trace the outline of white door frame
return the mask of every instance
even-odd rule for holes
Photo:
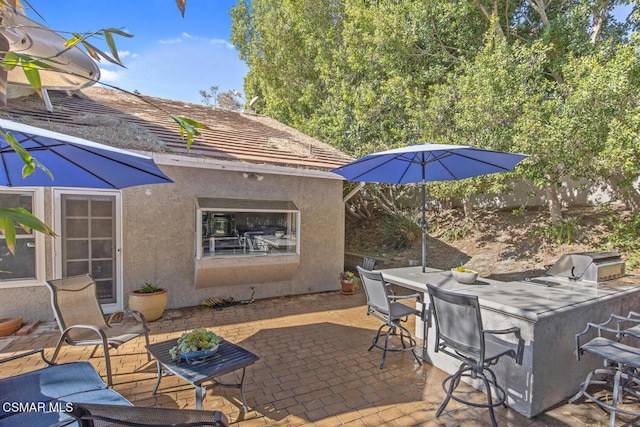
[[[72,189],[55,188],[54,193],[53,207],[54,215],[54,230],[58,236],[62,231],[61,204],[61,195],[72,194],[88,196],[97,195],[106,195],[115,197],[115,216],[114,220],[115,240],[115,275],[114,279],[116,282],[115,290],[116,294],[116,303],[103,304],[102,306],[104,313],[110,313],[118,310],[122,310],[124,305],[123,298],[122,251],[122,209],[121,192],[114,190],[73,189]],[[61,239],[54,239],[55,243],[54,254],[54,278],[62,278],[62,243]]]

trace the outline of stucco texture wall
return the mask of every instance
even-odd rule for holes
[[[239,171],[200,169],[172,166],[162,166],[163,171],[176,183],[151,186],[133,187],[123,191],[123,288],[125,296],[146,281],[150,281],[168,290],[168,308],[175,308],[197,305],[209,297],[232,297],[236,300],[248,299],[255,290],[254,298],[263,298],[335,290],[339,288],[337,276],[344,266],[344,210],[342,200],[342,180],[260,173],[264,180],[245,179]],[[292,201],[300,211],[300,256],[274,257],[259,256],[217,260],[208,258],[206,265],[208,277],[221,280],[207,280],[195,287],[199,263],[196,259],[196,201],[198,197],[274,200]],[[264,280],[254,274],[255,282],[247,281],[245,272],[251,269],[265,269]],[[279,274],[278,269],[286,270]]]

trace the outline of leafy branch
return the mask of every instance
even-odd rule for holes
[[[11,253],[15,255],[16,233],[16,227],[19,227],[29,233],[32,229],[43,233],[50,236],[55,236],[53,230],[30,212],[23,208],[0,208],[0,233],[4,235],[6,244]]]

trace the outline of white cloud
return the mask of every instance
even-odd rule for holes
[[[193,36],[186,32],[184,32],[183,31],[182,36],[188,39],[195,39],[198,37]]]
[[[128,58],[132,59],[134,58],[138,58],[139,56],[139,54],[137,53],[133,53],[129,51],[124,51],[120,52],[120,50],[118,53],[121,59]]]
[[[234,47],[231,43],[226,40],[222,39],[216,39],[211,39],[209,42],[213,45],[222,45],[229,49],[234,49]]]
[[[162,44],[173,44],[182,43],[182,39],[180,38],[176,38],[174,39],[163,39],[159,40],[159,43]]]
[[[122,78],[123,76],[123,72],[121,71],[116,71],[103,68],[101,68],[100,71],[100,81],[103,81],[109,83],[115,83],[119,82]]]

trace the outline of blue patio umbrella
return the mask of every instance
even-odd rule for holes
[[[31,175],[22,178],[22,170],[24,163],[20,157],[0,134],[0,186],[42,186],[100,188],[119,189],[139,185],[174,182],[158,168],[152,158],[135,153],[63,134],[6,120],[0,118],[0,131],[11,133],[31,155],[51,172],[53,178],[37,167]]]
[[[521,161],[530,156],[523,154],[511,153],[489,150],[467,146],[426,143],[388,150],[368,155],[331,171],[353,182],[370,182],[396,184],[417,183],[422,183],[422,271],[425,272],[426,254],[426,234],[425,183],[429,181],[440,181],[457,180],[494,173],[510,171]]]

